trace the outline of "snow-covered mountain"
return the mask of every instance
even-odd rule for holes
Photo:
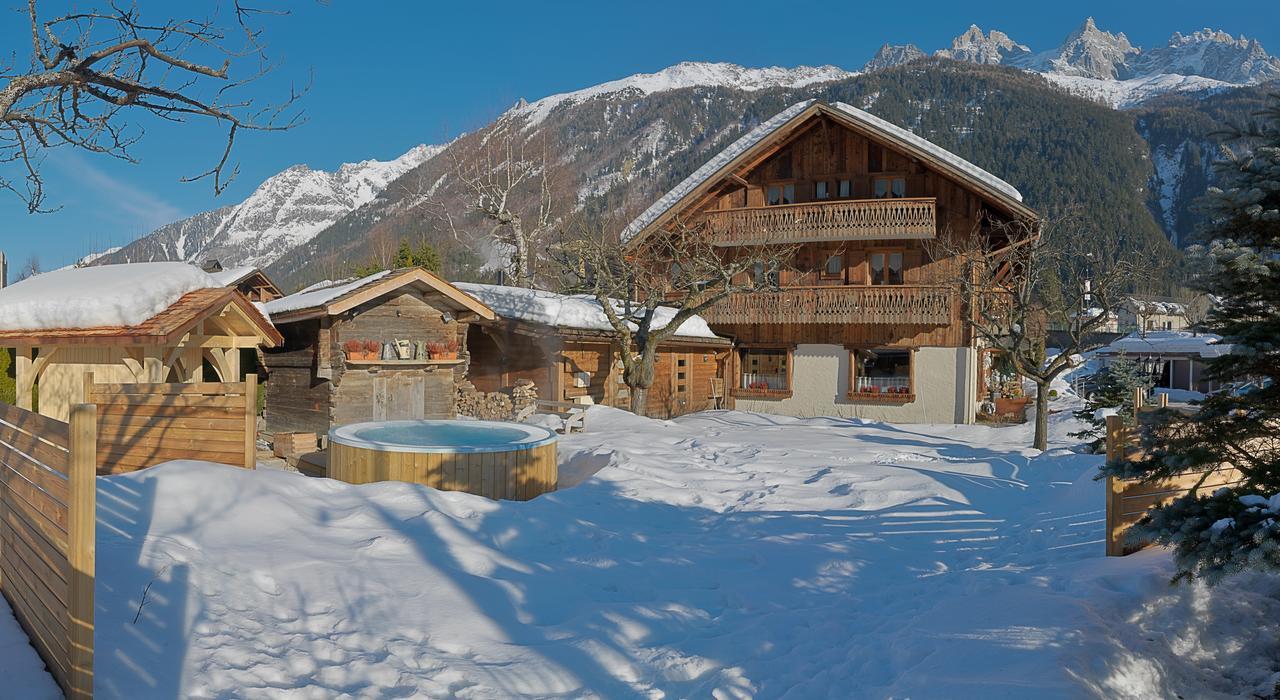
[[[683,62],[654,73],[638,74],[575,91],[548,96],[531,103],[522,102],[508,112],[509,116],[528,116],[528,126],[537,126],[556,108],[580,103],[593,99],[622,94],[642,95],[693,87],[729,87],[740,90],[755,91],[771,88],[797,88],[819,83],[845,79],[857,74],[834,66],[783,68],[779,67],[751,68],[729,63]]]
[[[1268,54],[1258,41],[1241,36],[1236,38],[1223,31],[1204,29],[1185,35],[1176,32],[1165,46],[1146,49],[1135,46],[1123,32],[1113,33],[1102,30],[1090,16],[1055,48],[1037,52],[996,29],[985,32],[975,24],[953,39],[950,47],[937,50],[935,56],[972,63],[1008,65],[1039,73],[1055,85],[1067,91],[1118,108],[1133,107],[1159,95],[1176,92],[1211,93],[1236,85],[1257,84],[1280,79],[1280,59]],[[889,67],[917,58],[904,46],[884,46],[866,69],[871,70]]]
[[[895,45],[884,43],[872,59],[863,66],[863,71],[871,71],[903,64],[925,57],[927,54],[913,44]]]
[[[124,247],[95,258],[93,264],[166,260],[198,262],[215,258],[225,266],[267,266],[289,250],[307,241],[348,213],[370,202],[398,177],[427,161],[442,150],[444,146],[420,145],[391,161],[368,160],[342,165],[334,172],[313,169],[305,165],[295,165],[266,180],[243,202],[198,214],[164,226]]]

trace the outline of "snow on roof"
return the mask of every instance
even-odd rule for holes
[[[505,286],[470,283],[456,283],[458,288],[489,306],[499,317],[518,320],[530,323],[568,329],[612,331],[612,327],[597,301],[589,295],[566,295],[547,291]],[[718,339],[701,316],[694,316],[683,323],[675,335],[682,337]],[[676,309],[669,307],[659,307],[655,313],[653,329],[664,328],[675,315]],[[615,301],[620,309],[621,302]]]
[[[1142,299],[1135,297],[1131,297],[1130,302],[1132,306],[1138,313],[1149,314],[1182,315],[1186,313],[1186,308],[1184,304],[1172,301],[1165,301]]]
[[[181,262],[151,262],[61,269],[32,277],[0,290],[0,331],[137,326],[163,311],[188,293],[199,289],[223,287],[216,279],[194,266]]]
[[[1194,354],[1204,358],[1211,358],[1229,354],[1233,345],[1220,343],[1221,337],[1214,334],[1202,333],[1196,334],[1189,331],[1148,331],[1145,336],[1134,333],[1113,342],[1101,351],[1106,354],[1115,354],[1121,352],[1136,354]]]
[[[655,221],[718,171],[788,123],[817,101],[810,99],[792,105],[754,128],[711,159],[651,205],[623,230],[621,239],[625,242]],[[884,133],[895,139],[908,143],[939,161],[946,163],[997,192],[1018,202],[1023,201],[1020,192],[1010,184],[978,166],[903,128],[843,102],[830,105],[844,115],[874,131]]]
[[[296,293],[266,302],[261,307],[269,316],[322,306],[343,296],[369,283],[385,277],[391,271],[385,270],[362,278],[352,278],[336,281],[327,280],[311,285]]]
[[[238,282],[258,269],[253,266],[242,266],[227,269],[223,269],[217,272],[208,273],[223,286],[229,286]]]

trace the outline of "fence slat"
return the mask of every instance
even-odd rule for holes
[[[69,627],[68,642],[70,681],[69,695],[76,697],[93,697],[94,590],[96,570],[95,522],[96,518],[97,431],[95,406],[81,403],[72,409],[70,425],[71,457],[69,476],[70,485],[68,561],[70,566],[69,597]]]

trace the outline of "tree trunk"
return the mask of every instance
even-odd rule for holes
[[[648,388],[632,387],[630,390],[630,410],[637,415],[644,416],[646,415],[647,396]]]
[[[1036,409],[1033,444],[1034,449],[1047,450],[1047,441],[1049,394],[1049,383],[1037,383]]]

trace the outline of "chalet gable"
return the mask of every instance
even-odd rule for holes
[[[845,103],[829,104],[815,100],[807,100],[793,105],[762,123],[715,156],[658,200],[626,227],[621,235],[625,244],[632,245],[650,232],[665,225],[680,212],[695,208],[725,189],[746,186],[745,178],[809,130],[820,124],[834,124],[863,136],[871,142],[915,160],[973,192],[983,201],[1013,218],[1033,220],[1039,218],[1036,212],[1023,204],[1021,194],[1013,186],[978,166],[909,131]]]

